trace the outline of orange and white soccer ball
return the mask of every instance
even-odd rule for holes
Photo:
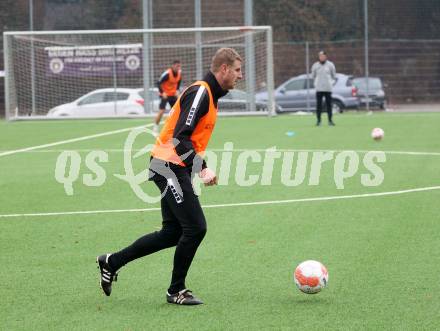
[[[381,140],[384,136],[384,130],[380,128],[374,128],[371,133],[371,137],[375,140]]]
[[[301,291],[308,294],[312,294],[317,293],[327,286],[328,282],[328,272],[325,266],[321,263],[317,261],[312,260],[308,260],[299,264],[296,268],[294,274],[294,279],[297,286]]]

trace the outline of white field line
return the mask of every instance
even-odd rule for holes
[[[339,150],[330,149],[332,150],[318,149],[276,149],[276,151],[283,152],[336,152],[353,151],[358,153],[381,152],[386,154],[409,155],[425,155],[440,156],[440,152],[427,152],[405,151],[393,151],[371,150],[353,150],[349,149]],[[265,152],[271,149],[234,149],[233,152],[254,151],[261,152]],[[229,150],[219,149],[212,149],[208,151],[219,152],[226,152]]]
[[[440,156],[440,152],[428,152],[406,151],[393,151],[371,150],[353,150],[349,149],[341,150],[310,149],[276,149],[276,151],[281,152],[334,152],[353,151],[359,153],[378,152],[382,152],[386,154],[404,155],[425,156]],[[241,152],[248,151],[265,152],[269,149],[235,149],[231,150],[219,149],[208,149],[208,151],[215,152]],[[98,149],[71,149],[80,152],[90,152],[96,150],[102,150],[109,153],[122,153],[126,150],[122,149]],[[45,149],[41,150],[36,150],[24,151],[22,152],[37,153],[59,153],[64,151],[66,149],[50,149],[46,150]],[[137,152],[142,149],[132,149],[131,152]],[[13,151],[0,151],[0,153],[4,152],[5,153]]]
[[[339,200],[361,198],[387,196],[398,195],[417,192],[439,190],[440,186],[433,186],[429,187],[426,187],[395,191],[372,193],[349,195],[330,196],[324,197],[305,198],[282,200],[273,200],[223,204],[204,205],[203,208],[224,208],[231,207],[250,206],[263,205],[284,204],[306,202],[310,202],[334,200]],[[32,217],[59,216],[72,215],[95,214],[127,213],[136,212],[142,212],[159,211],[161,208],[146,208],[142,209],[126,209],[104,210],[74,211],[58,212],[36,213],[6,214],[0,214],[0,218]]]
[[[51,143],[40,145],[14,150],[4,151],[0,153],[0,157],[21,153],[33,151],[43,149],[49,147],[61,145],[75,142],[87,140],[102,137],[120,133],[130,131],[134,129],[146,127],[154,125],[152,123],[140,126],[121,129],[117,130],[109,131],[97,134],[91,135],[59,141]]]

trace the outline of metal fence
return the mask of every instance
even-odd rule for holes
[[[144,28],[143,4],[148,10],[148,20],[151,28],[170,28],[204,26],[236,26],[253,24],[272,26],[274,39],[274,76],[276,86],[289,78],[306,72],[306,63],[312,64],[316,59],[318,49],[325,49],[339,72],[356,76],[370,75],[380,77],[386,85],[386,92],[389,103],[396,109],[406,104],[423,103],[437,104],[440,100],[437,93],[440,83],[440,1],[435,0],[245,0],[216,2],[205,0],[170,0],[166,1],[140,0],[97,0],[93,1],[79,0],[5,0],[0,2],[0,25],[4,31],[37,30],[120,29]],[[309,47],[309,57],[305,56],[307,43]],[[33,15],[29,15],[31,3]]]
[[[407,103],[440,103],[440,44],[440,40],[394,40],[378,39],[369,41],[369,76],[382,78],[385,89],[389,106],[395,108]],[[305,74],[310,67],[317,59],[317,55],[320,50],[326,50],[330,60],[334,62],[337,72],[358,77],[365,76],[364,40],[344,40],[335,42],[278,42],[274,43],[275,73],[274,73],[276,86],[289,78],[296,75]],[[276,61],[283,58],[282,63]]]

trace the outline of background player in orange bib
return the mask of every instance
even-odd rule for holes
[[[179,60],[173,62],[172,66],[163,72],[158,81],[157,84],[159,91],[161,102],[160,101],[159,111],[155,119],[155,124],[153,128],[153,132],[157,135],[159,131],[159,124],[164,113],[166,108],[167,103],[172,107],[173,107],[178,98],[180,85],[182,80],[181,68],[181,64]]]

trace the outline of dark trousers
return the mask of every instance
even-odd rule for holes
[[[333,121],[332,120],[332,96],[331,98],[332,93],[330,92],[316,92],[316,97],[317,107],[316,111],[318,123],[319,122],[321,121],[322,105],[322,101],[323,97],[325,98],[326,108],[329,122]]]
[[[129,246],[116,253],[112,254],[109,262],[112,269],[116,270],[129,262],[139,258],[156,252],[163,249],[176,246],[171,284],[168,290],[169,293],[175,293],[181,290],[185,289],[185,279],[197,249],[206,234],[207,227],[205,218],[198,198],[194,193],[189,173],[184,175],[180,174],[178,180],[182,190],[182,195],[178,193],[173,187],[173,183],[169,183],[162,177],[158,180],[154,181],[162,193],[166,190],[165,194],[161,200],[161,208],[163,221],[161,230],[146,235],[138,239]]]
[[[167,96],[169,97],[165,98],[160,97],[161,100],[160,103],[159,109],[165,109],[167,104],[167,102],[170,106],[172,108],[177,100],[177,97],[175,96]]]

